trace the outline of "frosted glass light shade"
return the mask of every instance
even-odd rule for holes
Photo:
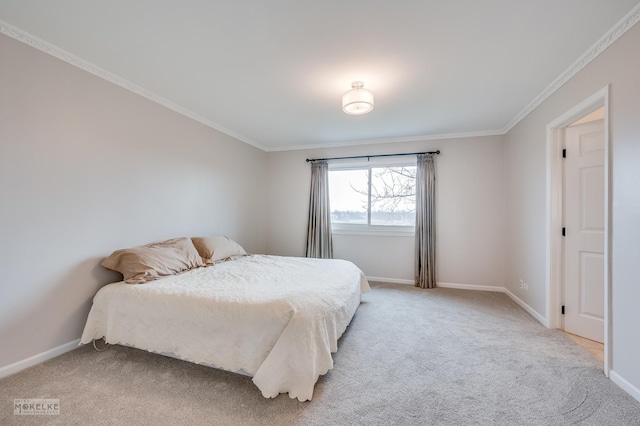
[[[351,115],[361,115],[370,112],[374,106],[374,96],[372,92],[363,88],[363,82],[352,82],[352,90],[345,92],[342,98],[342,107],[344,112]]]

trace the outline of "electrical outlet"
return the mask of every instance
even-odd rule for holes
[[[524,288],[524,290],[528,291],[528,283],[524,282],[523,284]]]
[[[520,279],[519,284],[520,289],[523,289],[524,287],[524,280],[522,279]]]

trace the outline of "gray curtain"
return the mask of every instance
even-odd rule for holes
[[[333,252],[330,213],[329,195],[328,166],[327,161],[315,161],[311,163],[311,187],[307,241],[306,256],[316,258],[333,258]]]
[[[416,209],[415,240],[416,244],[415,261],[415,286],[423,288],[436,288],[436,276],[435,272],[436,256],[435,248],[436,244],[435,221],[435,173],[434,154],[417,154],[417,161],[416,186]]]

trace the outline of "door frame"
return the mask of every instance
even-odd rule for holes
[[[597,109],[604,107],[604,186],[605,190],[604,199],[605,207],[604,220],[604,373],[608,377],[611,369],[612,347],[611,318],[612,314],[611,303],[611,193],[610,165],[611,159],[610,153],[609,84],[548,124],[546,131],[546,190],[547,194],[546,227],[546,315],[549,328],[562,328],[561,306],[563,286],[563,242],[561,231],[563,224],[563,166],[562,153],[564,138],[564,128]]]

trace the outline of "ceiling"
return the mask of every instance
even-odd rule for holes
[[[313,2],[294,0],[182,1],[137,0],[88,1],[84,0],[0,0],[0,20],[21,33],[36,37],[76,57],[69,60],[111,80],[240,139],[269,151],[296,148],[355,144],[365,142],[504,133],[559,78],[636,5],[639,0],[328,0]],[[363,116],[350,116],[341,111],[341,95],[358,79],[375,94],[375,110]]]

